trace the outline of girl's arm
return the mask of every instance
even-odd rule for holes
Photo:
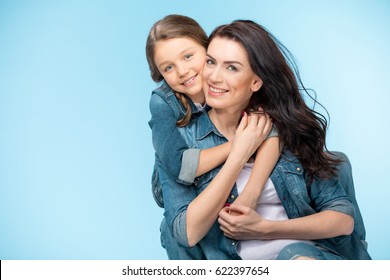
[[[252,171],[249,179],[244,189],[238,197],[233,204],[237,204],[247,206],[255,210],[265,184],[269,177],[277,162],[281,152],[281,148],[280,144],[279,137],[272,137],[265,140],[261,145],[257,151],[256,157]]]
[[[178,118],[171,107],[168,102],[157,94],[152,94],[149,106],[150,106],[151,118],[149,125],[152,130],[152,140],[155,151],[162,164],[162,166],[169,176],[187,184],[192,184],[195,178],[208,172],[223,163],[227,158],[231,148],[231,141],[212,148],[203,150],[195,149],[190,149],[180,133],[176,124]],[[171,98],[177,98],[173,96]]]
[[[220,165],[225,162],[230,152],[231,148],[231,141],[230,141],[223,144],[216,146],[212,148],[206,149],[201,150],[200,153],[198,165],[195,176],[197,177],[202,175],[212,170]]]
[[[224,165],[212,181],[188,206],[186,216],[186,226],[188,243],[191,247],[200,241],[206,234],[217,219],[219,211],[223,206],[241,170],[249,158],[255,151],[268,134],[269,130],[272,125],[269,116],[260,115],[252,117],[248,120],[248,116],[245,114],[236,132],[232,145],[232,149]]]
[[[219,223],[221,224],[221,228],[228,237],[240,240],[259,239],[295,239],[310,240],[330,238],[342,235],[348,235],[352,233],[354,226],[354,220],[352,216],[344,213],[332,210],[327,210],[307,216],[303,217],[280,221],[272,221],[264,219],[256,212],[249,207],[237,205],[231,205],[231,207],[226,207],[220,213]],[[230,210],[240,213],[236,217],[229,214]]]
[[[148,123],[152,131],[152,143],[157,156],[162,163],[162,166],[167,173],[172,178],[178,178],[181,165],[181,160],[183,152],[189,147],[177,128],[176,123],[178,118],[166,99],[165,99],[157,94],[153,93],[150,100],[149,105],[151,116],[149,123]],[[176,98],[173,95],[172,98]]]

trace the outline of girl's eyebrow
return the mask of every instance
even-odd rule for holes
[[[223,64],[238,64],[242,66],[244,65],[241,63],[242,62],[231,60],[227,60],[229,61],[223,61]],[[206,56],[207,56],[211,59],[215,61],[216,59],[211,56],[211,55],[207,53]]]

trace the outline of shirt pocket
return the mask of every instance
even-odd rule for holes
[[[303,169],[301,166],[297,165],[293,167],[288,169],[284,169],[285,180],[285,184],[286,182],[287,189],[293,199],[297,199],[299,201],[305,201],[305,204],[310,204],[310,199],[305,179]]]

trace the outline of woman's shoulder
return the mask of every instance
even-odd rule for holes
[[[302,165],[297,157],[290,152],[286,150],[284,150],[279,158],[279,159],[275,167],[283,172],[287,172],[292,173],[301,174],[303,173],[303,169]]]

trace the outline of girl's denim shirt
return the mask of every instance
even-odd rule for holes
[[[186,142],[182,137],[175,123],[185,115],[186,111],[178,100],[174,93],[164,80],[159,88],[153,90],[149,104],[151,114],[151,118],[148,124],[152,130],[152,140],[155,151],[155,163],[152,176],[152,190],[155,201],[161,207],[163,207],[163,201],[161,191],[159,184],[159,169],[163,168],[171,178],[175,178],[178,183],[185,185],[191,185],[194,181],[200,153],[200,149],[189,148]],[[192,111],[192,120],[198,117],[201,113],[189,98]]]
[[[355,227],[351,235],[333,238],[316,240],[317,243],[347,259],[370,259],[366,246],[364,225],[355,197],[350,165],[347,156],[340,154],[345,160],[339,167],[340,174],[337,178],[326,180],[316,180],[308,187],[306,183],[305,172],[297,159],[288,152],[283,152],[270,177],[289,218],[295,218],[302,217],[326,210],[332,210],[344,213],[354,217]],[[165,172],[160,173],[160,177],[165,209],[164,213],[165,219],[172,232],[175,239],[183,246],[189,247],[186,232],[186,211],[189,204],[205,189],[221,168],[221,166],[195,179],[191,187],[184,186],[170,179]],[[186,127],[178,129],[182,136],[187,142],[187,146],[199,149],[209,148],[223,143],[228,140],[217,131],[207,114],[201,114],[196,120]],[[230,239],[224,236],[216,221],[207,234],[199,243],[207,259],[240,259],[236,252],[238,241]],[[238,195],[235,185],[227,199],[227,203],[232,203]]]

